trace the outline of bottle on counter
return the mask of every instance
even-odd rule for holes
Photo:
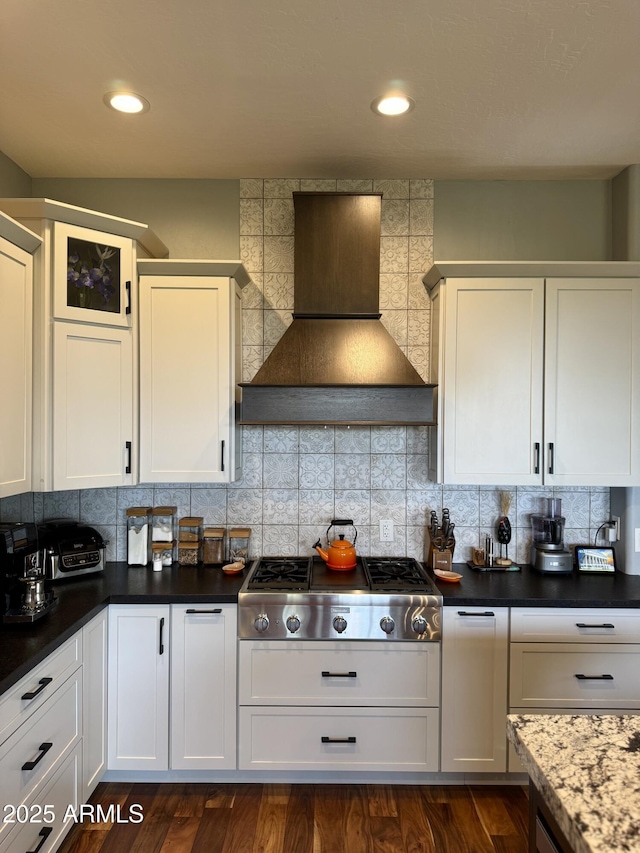
[[[150,537],[150,507],[131,507],[126,510],[127,524],[127,561],[129,566],[147,566],[151,560]]]
[[[152,542],[153,565],[153,569],[158,571],[165,567],[171,567],[173,563],[173,559],[175,540],[170,542]],[[159,566],[155,565],[159,561]]]

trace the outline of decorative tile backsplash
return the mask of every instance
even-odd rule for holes
[[[319,427],[243,427],[243,479],[230,485],[205,484],[191,485],[161,484],[23,495],[0,500],[0,521],[39,520],[56,517],[79,519],[96,527],[108,541],[107,560],[126,560],[126,507],[144,505],[177,505],[179,515],[202,515],[206,524],[252,527],[252,555],[310,554],[312,544],[325,534],[331,518],[353,518],[358,531],[357,550],[361,554],[424,556],[425,525],[433,508],[440,518],[444,506],[449,507],[458,542],[454,559],[463,560],[494,531],[500,512],[499,487],[440,486],[428,481],[427,429],[419,427]],[[294,288],[292,191],[382,191],[380,304],[382,321],[421,375],[427,379],[430,312],[430,301],[421,280],[433,259],[433,180],[401,180],[249,179],[240,181],[240,224],[241,256],[252,281],[243,291],[243,379],[249,382],[291,321]],[[545,511],[545,497],[562,497],[567,545],[593,542],[598,527],[609,517],[609,489],[510,487],[513,536],[508,556],[527,563],[531,535],[530,514]],[[379,542],[379,520],[394,520],[394,542]]]

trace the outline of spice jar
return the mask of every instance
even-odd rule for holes
[[[154,570],[158,570],[156,567],[156,560],[159,560],[161,568],[166,567],[171,567],[173,563],[173,550],[175,542],[171,541],[172,542],[152,542],[153,566]]]
[[[202,529],[203,517],[182,517],[178,523],[178,542],[199,542],[202,537],[201,533]]]
[[[147,566],[151,558],[149,520],[151,511],[151,507],[131,507],[126,510],[127,524],[127,561],[129,566]]]
[[[225,529],[221,528],[205,527],[203,534],[203,563],[208,565],[223,564],[225,557]]]
[[[177,511],[177,507],[173,506],[167,506],[165,507],[154,507],[152,510],[152,542],[172,542],[175,537],[175,532],[174,528],[175,522],[175,515]]]
[[[162,550],[163,546],[162,543],[152,543],[152,565],[153,571],[161,571],[163,566],[162,563]]]
[[[232,528],[229,532],[228,539],[227,558],[227,562],[232,563],[241,560],[248,561],[249,555],[249,547],[251,528]]]
[[[200,542],[188,542],[178,541],[178,564],[182,566],[196,566],[200,561]]]
[[[192,566],[199,564],[201,558],[201,544],[202,540],[201,533],[202,529],[203,517],[184,517],[178,521],[178,564]]]

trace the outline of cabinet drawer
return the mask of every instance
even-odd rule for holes
[[[580,609],[532,608],[511,608],[511,642],[627,643],[640,642],[640,621],[634,609]]]
[[[4,694],[0,700],[0,743],[39,708],[55,691],[82,661],[82,652],[81,633],[78,632],[39,664],[26,676]],[[31,694],[36,694],[31,698],[25,698]]]
[[[438,770],[439,730],[439,714],[438,709],[326,708],[240,707],[239,712],[239,769],[288,770],[340,770],[432,772]]]
[[[587,647],[579,644],[565,644],[553,647],[543,644],[522,644],[512,644],[510,676],[510,707],[529,708],[578,708],[583,707],[597,709],[640,708],[640,645],[612,646],[604,644],[591,644]]]
[[[419,707],[437,706],[439,702],[439,675],[440,643],[433,643],[319,642],[313,641],[283,642],[239,641],[239,704],[280,705],[383,705]]]
[[[81,738],[81,670],[69,678],[48,701],[32,717],[26,725],[20,727],[0,748],[0,803],[18,805],[24,803],[41,783],[61,756]],[[0,828],[0,839],[7,825],[2,824]],[[36,764],[31,768],[23,768],[30,762]]]
[[[63,820],[69,806],[77,813],[79,802],[81,756],[81,744],[78,744],[73,751],[56,771],[49,782],[26,807],[30,822],[12,825],[10,833],[3,843],[2,853],[22,853],[38,849],[40,853],[49,853],[57,848],[64,837],[74,825],[73,820]],[[41,820],[52,812],[54,816],[52,823],[34,822],[34,819]],[[45,815],[39,811],[46,805],[50,807]]]

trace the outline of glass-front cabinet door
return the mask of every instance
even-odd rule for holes
[[[65,223],[55,222],[54,226],[53,279],[53,310],[54,318],[96,323],[103,325],[126,327],[130,325],[131,303],[131,286],[134,270],[134,252],[132,239]]]

